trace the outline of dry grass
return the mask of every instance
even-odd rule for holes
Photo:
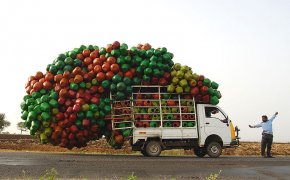
[[[12,138],[6,138],[0,137],[0,151],[26,151],[49,152],[74,153],[83,153],[106,154],[141,154],[138,152],[132,152],[130,146],[128,142],[125,143],[122,149],[115,150],[103,139],[96,141],[91,141],[86,147],[80,148],[74,148],[70,150],[68,149],[55,146],[48,144],[42,145],[44,144],[39,144],[38,140],[27,136],[27,138],[18,138],[16,135]],[[260,155],[260,142],[241,142],[241,145],[236,148],[223,149],[223,155],[245,156]],[[272,151],[273,155],[290,155],[290,143],[274,143],[272,147]],[[170,150],[162,152],[162,155],[170,156],[189,155],[193,155],[193,152],[190,150]]]
[[[241,156],[256,155],[260,155],[260,149],[261,147],[260,142],[241,142],[241,145],[237,148],[230,149],[226,149],[223,154],[228,155],[237,155]],[[275,155],[290,155],[290,144],[288,143],[273,143],[272,148],[272,154]]]

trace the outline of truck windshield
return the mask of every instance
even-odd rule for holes
[[[205,107],[205,114],[206,118],[213,118],[218,119],[223,122],[226,123],[227,123],[226,117],[224,115],[218,108],[214,107]]]

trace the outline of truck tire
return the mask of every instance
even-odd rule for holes
[[[203,157],[206,155],[206,151],[205,148],[194,148],[193,150],[195,155],[198,157],[202,158]]]
[[[152,141],[148,142],[145,148],[145,153],[146,151],[147,156],[151,157],[155,157],[159,156],[162,150],[160,143],[156,141]]]
[[[206,150],[208,155],[213,158],[216,158],[220,156],[222,152],[222,148],[220,144],[221,143],[215,142],[210,142],[207,146]]]

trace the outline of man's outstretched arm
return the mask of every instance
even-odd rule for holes
[[[262,124],[261,123],[259,124],[251,126],[253,125],[249,125],[250,128],[257,128],[262,127]]]
[[[273,121],[276,117],[278,114],[278,112],[276,112],[269,120],[269,121]]]

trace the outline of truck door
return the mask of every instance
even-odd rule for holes
[[[222,112],[220,108],[216,106],[205,105],[204,108],[204,130],[206,135],[209,136],[215,134],[221,137],[222,140],[224,145],[229,145],[231,141],[231,134],[228,119],[224,112]]]

